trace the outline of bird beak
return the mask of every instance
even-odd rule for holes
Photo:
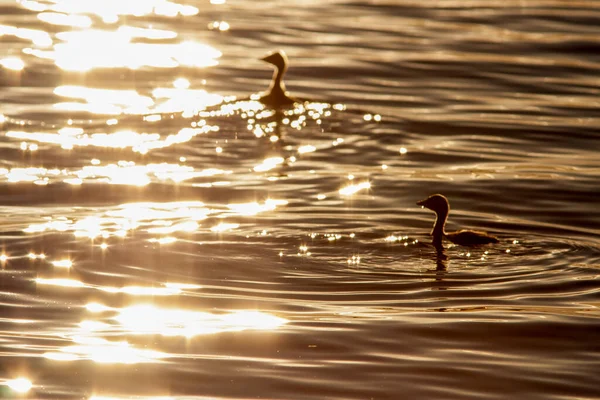
[[[419,201],[415,204],[422,206],[423,207],[425,207],[426,199]]]

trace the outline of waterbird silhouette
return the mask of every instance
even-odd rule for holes
[[[275,69],[269,89],[267,91],[260,94],[259,101],[265,105],[276,109],[288,106],[301,101],[288,95],[283,81],[283,77],[288,67],[288,59],[286,55],[282,50],[278,50],[269,54],[261,59],[261,60],[273,65]]]
[[[473,246],[499,242],[497,238],[484,232],[471,230],[461,230],[453,232],[445,232],[445,226],[448,216],[450,208],[449,202],[446,197],[440,194],[434,194],[423,200],[417,202],[416,204],[434,211],[436,215],[436,219],[432,230],[430,234],[432,237],[432,244],[437,248],[443,248],[442,240],[444,236],[453,243],[465,246]]]

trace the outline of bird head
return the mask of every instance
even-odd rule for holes
[[[262,58],[260,59],[275,66],[277,68],[281,70],[285,69],[287,67],[288,61],[286,54],[282,50],[278,50],[278,51],[273,52]]]
[[[426,199],[419,201],[416,204],[429,209],[437,213],[447,213],[449,210],[449,203],[446,197],[440,194],[435,194],[430,196]]]

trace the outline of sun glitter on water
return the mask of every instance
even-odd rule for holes
[[[6,381],[4,384],[9,387],[12,391],[19,393],[26,393],[33,387],[32,383],[29,379],[25,378],[17,378],[15,379]]]

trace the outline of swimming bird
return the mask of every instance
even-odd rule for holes
[[[469,246],[480,245],[499,242],[497,238],[484,232],[471,230],[462,230],[454,232],[445,232],[445,224],[447,220],[450,208],[449,203],[446,197],[440,194],[434,194],[427,198],[416,203],[416,204],[429,209],[436,213],[436,219],[432,230],[430,234],[433,238],[432,243],[435,247],[442,247],[442,238],[445,237],[453,243],[465,246]]]
[[[283,82],[283,77],[288,67],[288,59],[286,55],[282,50],[278,50],[269,54],[260,60],[262,60],[273,65],[275,69],[269,90],[260,94],[259,101],[269,107],[278,108],[289,106],[300,101],[288,95]]]

